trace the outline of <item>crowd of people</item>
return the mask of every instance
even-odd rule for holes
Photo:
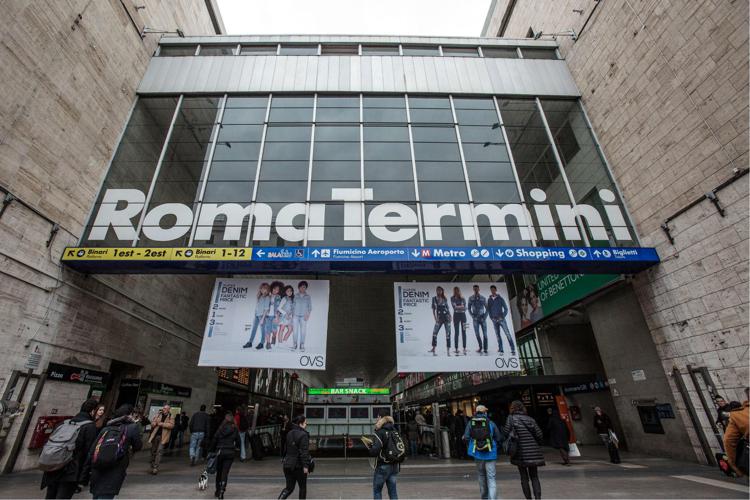
[[[174,414],[169,405],[165,405],[149,420],[138,410],[127,404],[120,406],[109,419],[97,400],[89,399],[81,405],[79,413],[56,428],[40,455],[39,462],[43,472],[41,488],[46,490],[46,498],[70,498],[87,486],[94,499],[116,498],[122,488],[132,454],[149,445],[151,474],[158,474],[163,450],[182,447],[186,430],[190,434],[189,454],[190,466],[205,460],[207,469],[215,474],[215,497],[223,499],[229,480],[230,471],[238,450],[241,462],[247,459],[249,430],[253,417],[241,407],[230,413],[216,409],[209,415],[204,404],[190,419],[185,412]],[[562,465],[569,465],[570,428],[555,408],[549,410],[546,427],[548,442],[544,442],[544,432],[520,400],[511,402],[503,422],[492,418],[486,405],[478,404],[470,418],[459,409],[454,413],[444,411],[436,417],[430,413],[413,412],[398,426],[388,414],[379,416],[371,437],[362,436],[362,440],[373,459],[373,499],[382,498],[382,489],[386,488],[390,499],[398,499],[397,482],[401,462],[407,457],[434,451],[436,447],[431,426],[436,424],[449,431],[450,453],[455,459],[469,458],[475,461],[480,498],[497,499],[496,462],[501,455],[508,456],[511,463],[517,467],[524,497],[540,499],[543,493],[538,469],[546,464],[542,446],[546,444],[559,451]],[[298,415],[291,420],[285,415],[263,416],[264,423],[272,420],[280,425],[280,447],[285,484],[278,498],[288,498],[296,489],[300,498],[307,498],[307,476],[314,471],[315,463],[311,455],[305,415]],[[747,475],[746,438],[748,434],[749,407],[747,389],[745,403],[727,402],[718,395],[714,399],[717,409],[716,424],[723,428],[727,463],[737,476]],[[613,463],[621,462],[611,417],[595,406],[591,425],[607,448]],[[250,440],[253,456],[262,458],[262,451]],[[146,424],[151,429],[144,434]]]

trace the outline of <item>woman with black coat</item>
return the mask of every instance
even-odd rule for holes
[[[563,461],[563,465],[570,465],[569,454],[569,440],[570,434],[568,426],[562,419],[557,408],[553,408],[550,415],[547,426],[549,437],[550,446],[558,450]]]
[[[142,449],[143,444],[141,426],[132,415],[133,411],[132,405],[121,405],[115,412],[113,420],[109,420],[99,435],[111,427],[121,427],[125,435],[125,446],[128,452],[113,465],[105,468],[91,468],[91,462],[96,445],[99,438],[96,439],[89,452],[85,468],[87,476],[90,472],[90,491],[94,499],[111,499],[118,495],[126,477],[130,458],[133,453]]]
[[[531,499],[531,489],[535,499],[541,499],[541,486],[539,481],[537,467],[546,465],[540,444],[543,439],[543,433],[533,418],[529,417],[526,413],[525,407],[521,401],[512,401],[510,408],[510,414],[503,429],[503,435],[508,436],[513,430],[517,438],[517,451],[511,458],[511,463],[517,466],[521,477],[521,483],[525,499]],[[531,481],[531,488],[528,486]]]
[[[227,485],[229,472],[233,462],[235,454],[235,449],[240,446],[240,436],[232,414],[228,412],[224,417],[224,419],[217,429],[211,442],[210,451],[217,453],[216,466],[216,488],[214,496],[219,499],[223,499]]]
[[[306,481],[311,467],[312,461],[309,451],[309,435],[306,429],[306,419],[304,415],[298,415],[293,419],[288,433],[286,437],[286,452],[283,458],[283,469],[286,481],[285,487],[278,498],[285,499],[289,497],[295,488],[295,484],[299,485],[299,499],[306,499]]]

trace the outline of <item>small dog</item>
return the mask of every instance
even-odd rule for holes
[[[207,487],[208,483],[208,473],[205,469],[199,477],[198,486],[199,491],[205,491]]]

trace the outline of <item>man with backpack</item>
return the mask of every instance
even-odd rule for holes
[[[468,448],[467,453],[474,458],[477,471],[481,498],[492,500],[496,499],[496,461],[498,454],[498,448],[502,442],[502,436],[498,427],[489,419],[487,406],[477,405],[475,414],[467,423],[464,434],[464,440],[468,442]]]
[[[90,491],[95,499],[111,499],[118,495],[124,482],[131,454],[142,448],[141,427],[133,413],[132,405],[124,404],[116,410],[114,416],[100,432],[88,455],[84,473],[90,476]]]
[[[94,420],[94,414],[98,406],[98,401],[94,399],[88,399],[82,404],[79,413],[71,419],[66,420],[55,429],[42,449],[39,460],[39,468],[44,471],[41,483],[41,489],[47,488],[45,499],[70,499],[77,490],[79,484],[85,483],[84,470],[87,454],[97,436],[97,430]]]
[[[368,448],[370,456],[377,457],[373,480],[373,499],[382,499],[382,488],[386,485],[390,499],[397,499],[397,475],[400,470],[400,463],[404,461],[407,452],[406,445],[394,425],[394,419],[390,416],[381,416],[375,425],[374,441],[363,436],[362,440]]]

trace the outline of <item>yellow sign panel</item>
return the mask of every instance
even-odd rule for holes
[[[90,261],[94,260],[107,261],[135,260],[142,261],[200,261],[204,260],[243,261],[250,260],[252,255],[252,248],[134,248],[130,247],[124,248],[88,248],[68,247],[62,255],[62,261]]]

